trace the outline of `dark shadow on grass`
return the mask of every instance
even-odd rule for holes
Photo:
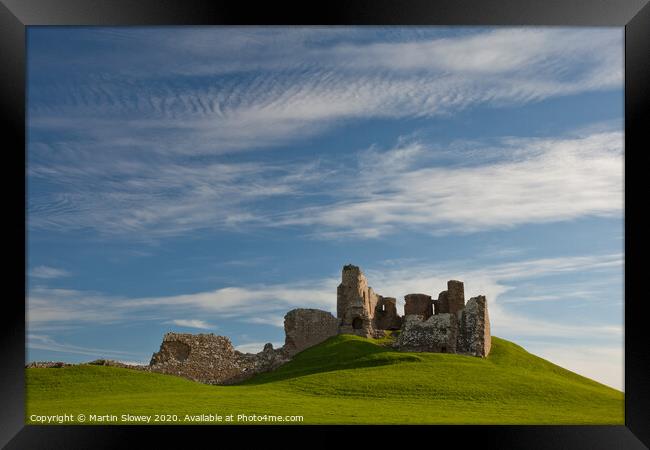
[[[274,371],[263,373],[241,383],[239,385],[251,385],[262,384],[319,373],[356,368],[373,367],[408,362],[418,362],[422,359],[415,355],[401,353],[388,347],[379,345],[368,340],[349,335],[340,335],[328,339],[323,343],[300,352],[289,362]]]

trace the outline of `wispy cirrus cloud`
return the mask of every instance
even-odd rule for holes
[[[174,325],[185,328],[210,329],[215,329],[215,326],[205,321],[197,319],[175,319],[164,323],[166,323]]]
[[[235,346],[235,349],[243,353],[258,353],[263,350],[263,348],[266,342],[248,342],[250,343],[245,343]],[[271,342],[274,348],[279,348],[285,344],[282,342]]]
[[[209,315],[210,319],[254,321],[256,323],[269,323],[269,318],[276,319],[273,314],[283,316],[286,311],[295,307],[318,307],[332,311],[336,303],[332,296],[337,282],[334,278],[310,282],[240,287],[227,287],[211,291],[172,296],[131,298],[107,295],[101,293],[75,290],[38,287],[30,289],[28,296],[28,322],[36,326],[46,326],[58,323],[77,323],[81,322],[107,324],[135,320],[165,320],[180,325],[174,316],[189,309]],[[197,322],[179,319],[185,325]],[[199,325],[206,325],[204,321],[199,321]]]
[[[589,91],[620,88],[622,84],[622,34],[606,30],[575,31],[546,29],[506,29],[475,33],[454,38],[375,43],[349,42],[317,47],[299,43],[290,56],[273,58],[277,42],[259,34],[258,52],[237,54],[237,77],[221,73],[227,59],[234,57],[227,48],[222,55],[218,46],[189,60],[187,64],[163,65],[151,75],[147,59],[130,65],[117,63],[110,70],[54,86],[34,82],[30,104],[29,127],[33,130],[57,131],[99,152],[133,151],[181,155],[218,154],[275,146],[318,134],[337,126],[344,120],[382,118],[409,118],[449,115],[472,106],[485,105],[501,106],[526,103]],[[158,52],[175,51],[179,42],[169,47],[162,46]],[[272,54],[260,61],[255,58],[266,52]],[[184,71],[180,80],[177,70],[182,67]],[[221,62],[202,63],[207,58]],[[140,66],[142,73],[132,74]]]
[[[254,324],[270,325],[275,327],[284,328],[284,316],[277,314],[273,315],[261,317],[255,317],[247,318],[243,319],[244,322]]]
[[[32,165],[28,171],[32,180],[53,183],[57,188],[51,191],[33,192],[29,199],[28,210],[28,222],[32,228],[63,230],[93,229],[105,235],[130,235],[136,239],[182,234],[189,231],[208,228],[233,229],[243,224],[259,221],[264,214],[261,203],[270,198],[306,195],[303,191],[329,175],[328,170],[317,161],[285,165],[269,163],[191,163],[181,164],[164,160],[136,161],[127,162],[100,159],[92,162],[75,163],[74,158],[59,157],[57,163]]]
[[[33,193],[29,200],[29,225],[34,228],[62,230],[91,229],[107,235],[128,235],[130,239],[157,238],[200,230],[293,227],[320,239],[373,238],[408,229],[434,234],[465,233],[508,228],[524,224],[565,221],[587,216],[618,217],[623,211],[623,137],[619,131],[593,131],[589,134],[572,134],[551,138],[505,138],[445,145],[402,139],[393,149],[383,150],[372,147],[345,161],[324,157],[283,163],[255,162],[174,163],[166,159],[127,162],[103,160],[80,164],[71,156],[60,155],[57,163],[32,165],[28,171],[33,181],[54,183],[58,189]]]
[[[27,349],[44,350],[67,354],[76,354],[88,356],[94,359],[103,358],[111,358],[118,359],[132,357],[141,355],[135,353],[112,349],[96,348],[81,346],[59,342],[48,335],[36,334],[29,333],[27,337]]]
[[[41,265],[33,268],[29,271],[29,276],[34,278],[45,279],[53,279],[65,277],[69,277],[71,274],[70,272],[64,269]]]
[[[64,68],[47,54],[31,53],[28,128],[29,226],[38,229],[70,230],[91,229],[105,234],[152,238],[182,234],[208,228],[236,228],[248,225],[317,225],[319,237],[372,237],[388,233],[398,222],[439,231],[470,231],[533,221],[565,220],[588,214],[608,215],[619,189],[609,152],[622,146],[619,136],[594,133],[583,139],[509,139],[495,144],[475,143],[473,156],[535,150],[544,154],[506,164],[448,170],[430,163],[413,170],[426,152],[448,157],[459,148],[431,148],[426,142],[382,152],[367,152],[356,168],[359,173],[387,170],[394,176],[380,181],[357,175],[322,159],[276,164],[234,160],[226,154],[268,148],[316,135],[353,120],[418,118],[449,115],[476,105],[500,106],[526,103],[588,91],[622,88],[622,32],[613,30],[531,29],[465,29],[451,37],[427,29],[377,30],[328,27],[263,29],[234,27],[226,29],[132,30],[101,29],[77,33],[70,43],[72,49],[84,42],[97,44],[97,54],[73,50]],[[315,198],[314,192],[339,194],[339,198],[301,203],[301,210],[282,208],[273,215],[259,206],[264,199]],[[341,224],[371,214],[366,230],[348,229]],[[453,203],[459,201],[478,208],[480,213],[467,218]],[[50,72],[65,72],[55,84],[39,77]],[[529,173],[549,169],[544,179],[532,180]],[[46,39],[47,32],[34,30],[30,40]],[[562,192],[558,179],[575,182]],[[577,160],[584,157],[590,168],[582,170]],[[579,152],[582,145],[595,153]],[[515,212],[512,203],[518,203],[521,214]],[[423,210],[414,214],[416,202]]]
[[[62,132],[97,150],[177,154],[214,154],[273,146],[320,133],[348,119],[423,117],[450,114],[473,105],[487,104],[497,106],[526,103],[593,90],[616,89],[622,86],[622,33],[611,30],[580,30],[540,28],[467,31],[457,36],[440,38],[416,31],[390,35],[381,42],[368,42],[359,30],[332,29],[292,30],[201,30],[170,32],[123,32],[116,43],[125,47],[118,57],[112,52],[91,58],[84,54],[83,69],[68,82],[40,83],[35,76],[30,87],[30,129]],[[110,39],[116,34],[107,32],[87,35],[87,39]],[[34,65],[47,64],[48,59],[37,54]],[[339,38],[327,40],[333,33]]]
[[[124,50],[120,52],[98,51],[93,58],[84,53],[72,54],[67,63],[80,65],[79,73],[88,74],[87,83],[77,83],[84,78],[76,74],[75,84],[62,82],[47,86],[34,85],[36,95],[46,88],[50,98],[63,98],[65,102],[35,102],[34,111],[104,106],[104,112],[150,114],[172,118],[212,115],[220,117],[255,106],[249,111],[288,112],[294,104],[314,93],[313,99],[337,100],[327,108],[325,103],[315,102],[319,107],[296,111],[293,116],[306,112],[312,117],[369,110],[376,102],[350,102],[343,96],[330,98],[327,93],[355,92],[352,88],[362,88],[355,97],[362,100],[367,90],[376,86],[387,88],[379,101],[395,95],[392,83],[413,82],[440,81],[443,89],[452,78],[461,82],[452,85],[466,89],[449,92],[438,100],[448,100],[463,93],[487,91],[498,96],[482,95],[473,99],[499,101],[499,97],[522,100],[598,89],[619,88],[622,82],[622,31],[601,29],[582,30],[554,28],[464,29],[453,37],[427,33],[421,29],[401,30],[400,34],[348,28],[328,29],[251,29],[137,30],[122,32],[125,39],[115,43],[106,32],[77,33],[73,45],[85,37],[94,43],[110,42]],[[60,69],[57,62],[37,54],[32,57],[36,68]],[[425,90],[416,114],[432,112],[426,94],[433,91]],[[402,99],[400,104],[407,105],[416,99]],[[236,79],[230,74],[247,74]],[[328,39],[335,33],[338,39]],[[409,108],[405,114],[414,114]]]
[[[439,234],[454,232],[464,233],[511,227],[527,223],[540,223],[569,220],[587,216],[617,217],[623,211],[623,178],[622,133],[608,132],[579,137],[535,139],[503,139],[494,147],[483,145],[471,147],[471,152],[488,158],[498,152],[500,160],[476,164],[477,158],[468,159],[471,165],[440,165],[427,160],[438,153],[417,142],[408,144],[383,152],[372,150],[361,159],[359,171],[347,183],[343,182],[336,202],[277,215],[272,223],[316,227],[315,234],[327,238],[363,237],[372,238],[387,234],[404,227]],[[391,177],[380,177],[381,173],[391,173]]]

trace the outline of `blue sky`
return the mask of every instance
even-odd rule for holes
[[[85,361],[99,357],[147,363],[166,331],[225,334],[243,351],[260,351],[265,342],[283,343],[282,315],[294,307],[316,307],[334,312],[341,267],[348,262],[362,266],[376,292],[399,299],[411,292],[439,293],[451,278],[464,280],[467,296],[487,294],[494,335],[509,339],[556,363],[623,390],[623,28],[331,27],[200,27],[102,28],[28,27],[28,360]]]

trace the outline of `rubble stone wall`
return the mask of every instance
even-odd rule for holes
[[[288,357],[281,351],[276,351],[268,344],[263,351],[255,355],[251,354],[245,354],[235,350],[227,337],[210,334],[194,334],[166,333],[159,351],[153,354],[149,367],[149,371],[181,376],[192,380],[210,384],[229,384],[244,380],[258,373],[271,370],[287,361]]]
[[[458,328],[458,320],[456,315],[447,313],[430,316],[426,321],[422,315],[406,315],[404,321],[404,325],[396,343],[396,347],[403,351],[426,352],[456,353],[456,349]]]
[[[490,324],[487,306],[487,301],[485,296],[478,296],[470,299],[465,306],[461,322],[461,336],[459,341],[462,347],[463,353],[467,353],[476,356],[483,357],[488,356],[491,348],[491,339]]]

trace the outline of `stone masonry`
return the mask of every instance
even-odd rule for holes
[[[400,350],[409,351],[424,352],[457,353],[458,327],[458,320],[454,314],[444,313],[431,316],[427,319],[417,315],[406,315],[403,329],[398,338],[397,345]]]

